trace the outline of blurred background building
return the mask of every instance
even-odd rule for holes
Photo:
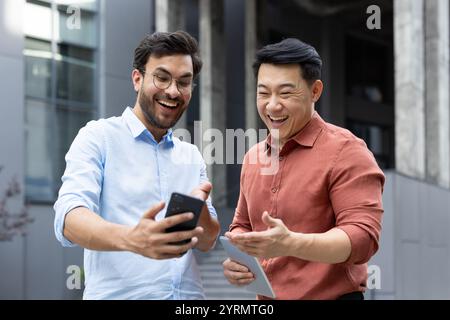
[[[200,40],[204,67],[188,111],[177,126],[194,133],[194,121],[201,120],[203,128],[234,129],[264,128],[255,108],[255,81],[251,66],[255,51],[262,46],[292,36],[312,44],[323,58],[324,93],[317,106],[318,113],[327,121],[347,128],[366,141],[387,177],[384,193],[385,212],[380,250],[369,264],[379,268],[380,288],[368,290],[365,296],[370,299],[450,299],[450,197],[449,4],[448,0],[354,0],[350,1],[312,0],[58,0],[0,0],[0,193],[0,299],[79,299],[82,291],[67,289],[67,268],[72,265],[82,266],[82,248],[63,249],[56,240],[53,231],[53,206],[65,166],[64,156],[77,132],[88,120],[120,115],[126,106],[135,104],[135,96],[130,79],[134,49],[146,33],[184,29]],[[234,164],[215,164],[208,167],[214,187],[214,199],[224,230],[231,220],[239,192],[240,155],[234,154]],[[252,299],[253,295],[227,285],[220,268],[225,255],[219,245],[212,253],[198,255],[208,298]],[[24,206],[34,221],[26,226],[26,236],[2,237],[12,229],[4,212],[19,214]],[[20,195],[8,191],[15,178],[21,187]]]

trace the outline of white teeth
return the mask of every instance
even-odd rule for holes
[[[274,121],[283,121],[287,119],[288,118],[287,116],[283,117],[275,117],[268,115],[269,118]]]
[[[173,108],[177,106],[179,104],[171,102],[166,100],[162,101],[164,100],[158,100],[158,103],[162,104],[164,106]]]

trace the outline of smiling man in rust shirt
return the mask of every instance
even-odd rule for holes
[[[296,39],[286,39],[279,43],[266,46],[259,51],[254,65],[257,78],[257,107],[260,116],[270,131],[269,137],[252,148],[245,156],[241,176],[240,196],[230,231],[226,233],[233,243],[245,252],[259,258],[278,299],[363,299],[367,278],[367,263],[377,250],[381,228],[384,175],[364,142],[345,129],[326,123],[314,109],[315,103],[319,100],[323,87],[320,77],[322,61],[315,48]],[[254,280],[254,275],[244,266],[228,259],[223,263],[225,276],[234,285],[245,285]],[[268,159],[272,159],[272,172],[268,174],[264,171]]]

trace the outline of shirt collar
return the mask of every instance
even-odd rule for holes
[[[123,112],[122,116],[125,120],[130,131],[133,137],[136,139],[144,134],[149,136],[153,142],[157,143],[151,132],[147,129],[144,125],[134,113],[130,107],[127,107]],[[166,134],[163,137],[160,143],[168,144],[170,146],[174,146],[173,137],[173,130],[170,128]]]
[[[313,147],[322,129],[325,122],[319,115],[317,112],[314,112],[309,122],[295,135],[288,140],[285,144],[286,147],[295,144],[310,148]],[[266,140],[266,150],[271,149],[271,135],[269,134]]]

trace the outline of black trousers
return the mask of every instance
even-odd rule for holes
[[[358,291],[356,291],[354,292],[348,293],[341,296],[336,299],[338,300],[364,300],[364,296],[362,292]]]

